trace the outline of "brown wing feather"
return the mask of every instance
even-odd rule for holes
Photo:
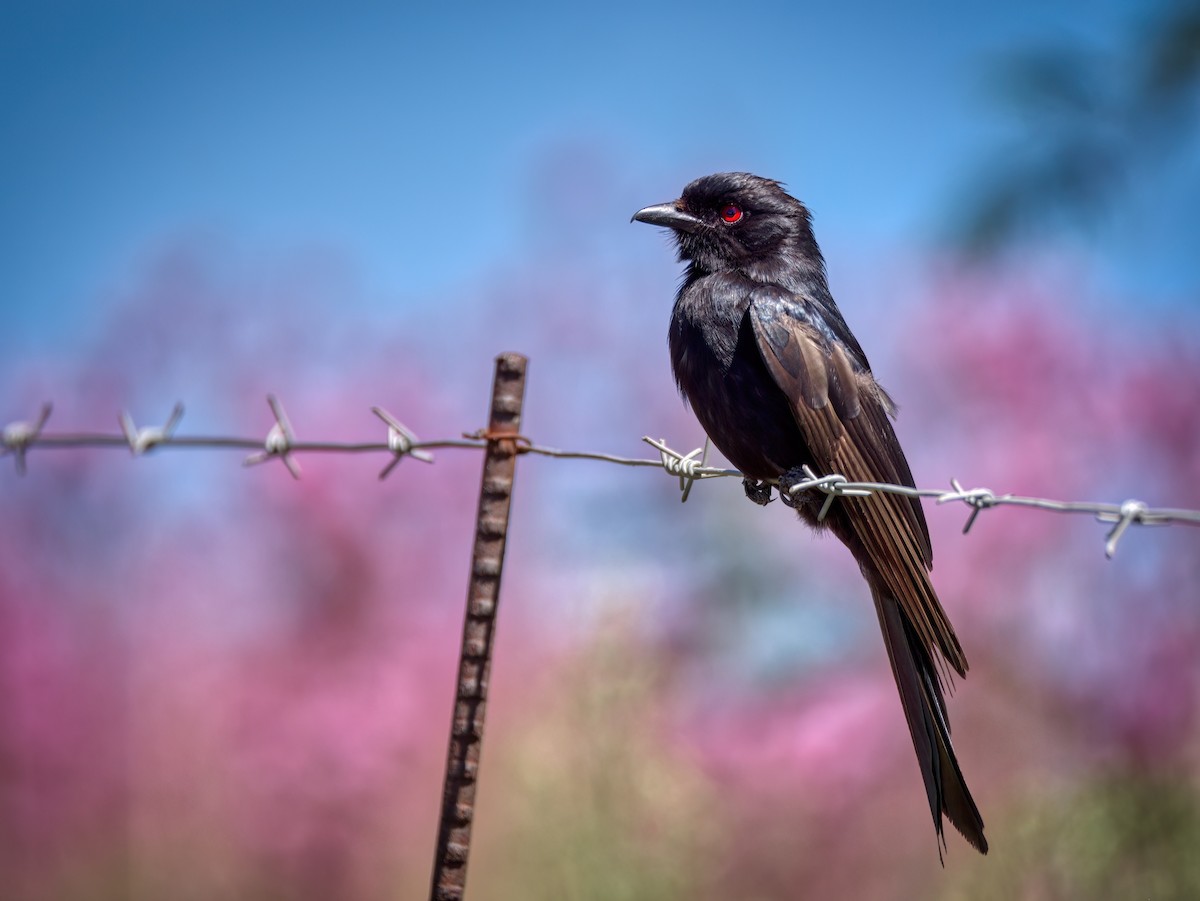
[[[868,372],[855,372],[838,347],[801,319],[779,315],[778,309],[752,302],[749,313],[762,357],[778,386],[791,400],[793,413],[809,447],[818,475],[838,473],[853,481],[884,482],[912,485],[911,473],[888,419],[886,397]],[[847,505],[850,515],[844,518],[869,557],[875,575],[900,605],[926,648],[937,647],[943,657],[960,675],[965,675],[968,662],[928,577],[931,555],[927,528],[918,504],[898,495],[878,493],[865,498],[841,498],[835,503]]]
[[[879,493],[860,498],[842,497],[834,503],[844,506],[833,527],[859,560],[871,588],[889,658],[919,762],[937,834],[941,838],[943,812],[973,846],[987,853],[983,821],[966,785],[952,747],[943,694],[943,675],[946,662],[964,676],[968,663],[927,575],[932,562],[929,535],[919,500]],[[912,485],[912,476],[887,415],[895,408],[867,370],[855,368],[839,344],[831,341],[804,318],[805,310],[793,300],[769,295],[750,305],[749,313],[759,351],[774,380],[787,397],[818,474],[840,473],[850,480]]]

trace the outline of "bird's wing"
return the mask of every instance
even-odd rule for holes
[[[855,366],[816,309],[797,296],[775,287],[755,287],[748,313],[760,354],[778,387],[789,398],[793,414],[811,452],[817,475],[840,474],[852,481],[913,485],[911,473],[888,416],[895,407],[868,371]],[[834,503],[847,506],[845,520],[886,593],[896,599],[925,648],[938,648],[943,658],[962,676],[968,667],[965,656],[927,575],[932,561],[929,536],[919,499],[877,492],[867,497],[840,497]]]

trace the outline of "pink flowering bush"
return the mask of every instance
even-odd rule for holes
[[[980,860],[952,835],[943,872],[903,720],[865,589],[842,547],[810,536],[785,509],[747,505],[735,480],[699,484],[682,508],[672,479],[604,464],[523,458],[518,474],[468,896],[473,898],[1087,897],[1111,884],[1163,898],[1195,886],[1197,742],[1199,532],[1182,528],[1130,531],[1111,562],[1103,558],[1103,524],[1010,508],[986,511],[963,538],[966,508],[930,509],[937,584],[973,666],[949,703],[957,748],[986,819],[993,854]],[[428,888],[478,478],[477,453],[445,450],[432,467],[406,459],[385,483],[375,479],[387,458],[303,456],[299,483],[275,462],[243,472],[234,453],[168,450],[132,462],[120,452],[34,450],[26,478],[1,475],[7,516],[0,520],[0,864],[7,898],[418,898]],[[379,440],[384,431],[366,409],[380,403],[424,437],[450,437],[484,424],[492,354],[513,348],[531,355],[525,432],[542,444],[639,455],[638,435],[660,435],[684,451],[699,443],[699,430],[673,394],[662,342],[667,312],[658,277],[633,265],[628,276],[514,266],[502,295],[434,303],[383,326],[369,322],[371,300],[337,260],[320,253],[250,264],[229,247],[185,243],[161,256],[87,354],[10,373],[5,415],[26,416],[46,396],[58,402],[50,429],[111,428],[117,408],[154,419],[185,398],[184,434],[265,434],[271,421],[262,395],[277,391],[301,437]],[[1150,319],[1131,336],[1068,291],[955,273],[911,289],[907,325],[864,335],[864,344],[921,348],[907,357],[880,347],[881,377],[901,402],[900,434],[922,485],[948,485],[949,478],[1022,494],[1198,507],[1200,352]]]

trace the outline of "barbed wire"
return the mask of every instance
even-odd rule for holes
[[[275,420],[264,438],[176,435],[185,408],[178,402],[162,426],[137,426],[128,411],[119,414],[120,433],[81,432],[48,434],[44,429],[54,408],[46,402],[33,420],[12,422],[3,429],[0,456],[13,455],[18,474],[25,475],[29,450],[78,447],[127,448],[135,457],[165,447],[251,450],[242,465],[254,466],[277,458],[297,480],[301,472],[295,453],[389,453],[392,457],[378,475],[384,480],[406,456],[432,464],[434,449],[485,449],[490,441],[486,429],[464,434],[459,438],[423,440],[383,408],[374,405],[370,411],[387,426],[384,442],[300,441],[281,403],[275,395],[266,398]],[[1119,503],[1072,501],[996,493],[987,488],[964,488],[956,478],[950,479],[950,490],[918,488],[888,483],[851,481],[839,473],[819,475],[805,465],[805,479],[786,488],[791,496],[814,489],[827,495],[818,517],[823,520],[837,497],[862,497],[880,493],[932,499],[938,504],[965,503],[971,510],[962,532],[967,534],[982,511],[1003,505],[1073,514],[1087,514],[1113,527],[1106,533],[1105,554],[1112,559],[1121,538],[1133,524],[1147,526],[1176,524],[1200,526],[1200,509],[1154,508],[1135,498]],[[720,477],[745,478],[739,470],[707,466],[708,443],[685,454],[673,449],[662,439],[641,439],[659,452],[658,459],[633,458],[604,453],[565,450],[537,445],[523,436],[509,437],[518,453],[565,459],[593,460],[627,466],[658,468],[679,479],[682,502],[687,500],[695,481]],[[778,479],[767,483],[779,488]]]

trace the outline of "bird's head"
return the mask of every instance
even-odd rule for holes
[[[779,182],[746,173],[720,173],[699,178],[687,185],[679,199],[638,210],[632,220],[672,228],[677,239],[680,259],[691,263],[693,269],[708,273],[737,269],[755,278],[771,282],[779,269],[815,268],[823,273],[823,262],[812,232],[809,211],[801,202],[788,194]]]

